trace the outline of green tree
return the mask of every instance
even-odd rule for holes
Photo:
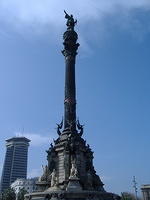
[[[2,198],[2,200],[15,200],[16,199],[16,195],[14,190],[11,188],[6,189],[3,193]]]
[[[21,188],[17,196],[17,200],[24,200],[24,195],[28,193],[27,192],[23,187],[22,190]]]
[[[127,192],[122,192],[121,195],[121,200],[136,200],[136,199],[135,195],[133,193]],[[141,200],[141,198],[140,197],[136,198],[139,200]]]

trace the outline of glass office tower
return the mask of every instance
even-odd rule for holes
[[[2,174],[0,187],[0,191],[2,192],[10,186],[12,182],[13,182],[18,178],[26,178],[27,176],[27,167],[28,149],[30,140],[24,137],[12,137],[14,138],[7,139],[6,142],[6,152],[3,169]]]

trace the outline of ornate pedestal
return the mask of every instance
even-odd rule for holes
[[[67,185],[66,191],[71,192],[81,192],[82,190],[82,188],[79,181],[79,178],[75,177],[70,177],[69,180],[68,187]]]
[[[119,196],[115,195],[111,193],[104,192],[88,191],[59,191],[55,192],[50,192],[36,193],[32,193],[30,197],[30,195],[26,196],[26,200],[58,200],[118,200],[120,199]]]
[[[37,183],[38,189],[36,192],[25,196],[25,200],[62,200],[60,199],[67,200],[111,200],[120,199],[119,196],[111,193],[107,193],[103,188],[103,184],[96,172],[93,165],[93,153],[88,145],[78,132],[75,133],[70,131],[64,131],[55,142],[54,147],[52,144],[47,152],[48,154],[48,166],[44,168],[49,170],[44,170],[44,173],[39,180],[42,181]],[[43,180],[45,177],[45,181]]]

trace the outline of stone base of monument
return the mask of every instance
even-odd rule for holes
[[[79,191],[79,190],[75,192],[76,191],[65,191],[59,190],[61,191],[49,191],[34,193],[26,195],[25,196],[25,200],[120,200],[120,196],[117,195],[112,193],[105,192],[91,191],[85,190]]]
[[[44,190],[49,188],[50,186],[50,184],[49,183],[45,181],[40,181],[42,182],[36,182],[37,189],[39,192],[44,191]]]
[[[51,192],[54,191],[52,192],[59,191],[60,191],[60,188],[56,186],[48,188],[45,192],[48,193],[46,192]]]
[[[77,177],[71,177],[70,176],[68,185],[66,189],[66,190],[71,192],[72,191],[81,191],[82,189],[81,184],[80,186],[79,178]]]

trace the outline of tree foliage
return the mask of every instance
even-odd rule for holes
[[[16,199],[16,195],[14,190],[11,188],[6,189],[3,193],[2,198],[2,200],[15,200]]]
[[[28,192],[23,188],[21,189],[20,190],[17,196],[17,200],[24,200],[24,195]]]
[[[122,192],[121,195],[121,200],[136,200],[136,198],[135,194],[128,192]],[[137,197],[137,200],[141,200],[141,198],[139,197]]]

